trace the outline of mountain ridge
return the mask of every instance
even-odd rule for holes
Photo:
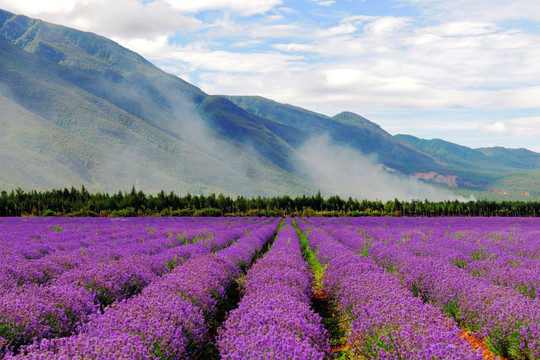
[[[515,191],[534,193],[540,189],[523,187],[527,175],[533,178],[540,168],[540,154],[521,149],[490,148],[472,149],[440,140],[422,140],[409,135],[391,135],[378,125],[359,115],[345,111],[332,117],[258,96],[208,95],[197,87],[156,67],[141,56],[106,38],[0,10],[0,102],[4,105],[0,117],[0,142],[5,150],[0,155],[4,171],[0,172],[0,187],[44,188],[83,185],[90,189],[103,190],[126,189],[136,182],[150,191],[171,190],[182,192],[222,192],[226,194],[261,195],[316,193],[321,185],[297,169],[304,144],[314,137],[327,134],[330,145],[350,149],[361,157],[368,155],[379,166],[403,177],[413,176],[438,183],[418,174],[435,174],[432,178],[456,178],[456,188],[489,190],[489,184],[505,185],[504,178],[521,187]],[[25,134],[18,125],[19,120],[35,131]]]

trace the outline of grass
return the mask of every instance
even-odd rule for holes
[[[310,248],[307,237],[298,227],[293,218],[293,225],[298,234],[303,254],[305,259],[312,270],[314,275],[314,281],[312,303],[313,310],[321,316],[323,325],[330,335],[330,341],[333,353],[341,360],[352,359],[352,355],[348,350],[348,340],[346,336],[347,328],[343,315],[339,313],[334,305],[332,300],[327,293],[323,283],[324,279],[324,271],[326,266],[320,263],[317,258],[317,254]]]

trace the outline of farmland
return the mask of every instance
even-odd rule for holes
[[[0,355],[7,359],[182,359],[186,358],[359,359],[540,359],[540,307],[537,300],[540,283],[540,222],[534,218],[300,218],[230,217],[204,218],[140,217],[136,218],[2,218],[0,224]]]

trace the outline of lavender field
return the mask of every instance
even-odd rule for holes
[[[538,295],[540,284],[540,222],[536,219],[496,218],[235,218],[1,218],[0,232],[0,356],[7,359],[429,359],[540,359],[540,310]]]

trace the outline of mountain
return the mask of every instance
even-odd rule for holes
[[[274,101],[259,97],[229,96],[228,99],[251,114],[266,118],[300,131],[299,136],[302,143],[313,135],[328,134],[337,143],[346,145],[365,154],[376,154],[379,162],[388,167],[406,174],[427,168],[440,169],[441,165],[435,159],[412,146],[393,137],[377,125],[358,115],[348,112],[344,112],[333,117],[329,117],[294,106],[281,104]]]
[[[531,170],[540,169],[540,154],[531,151],[526,149],[508,149],[500,147],[472,149],[468,147],[458,145],[439,139],[426,140],[417,138],[410,135],[396,135],[395,137],[409,143],[419,149],[447,163],[469,169],[481,169],[487,171],[505,172],[512,171],[516,169]]]
[[[365,154],[375,153],[379,162],[389,169],[421,179],[427,182],[442,184],[452,188],[459,188],[481,190],[492,190],[514,188],[502,180],[509,177],[521,183],[519,189],[512,189],[515,193],[526,192],[540,194],[540,189],[532,179],[540,174],[540,154],[524,149],[508,149],[500,147],[474,149],[438,139],[428,140],[420,139],[410,135],[391,135],[378,125],[359,115],[349,112],[344,112],[332,117],[319,114],[291,105],[281,104],[271,100],[255,96],[228,96],[227,98],[250,113],[264,117],[307,133],[311,136],[322,133],[330,134],[335,141],[353,148]],[[491,185],[498,187],[492,189]]]
[[[86,185],[89,189],[106,190],[126,189],[137,183],[147,191],[157,191],[162,188],[175,191],[239,193],[250,195],[309,191],[302,182],[261,155],[245,151],[238,152],[240,144],[203,125],[198,115],[198,108],[208,96],[197,88],[174,76],[164,73],[138,55],[105,38],[0,11],[0,100],[2,104],[0,119],[1,166],[0,183],[1,188],[46,188]]]
[[[327,184],[316,176],[307,174],[301,163],[308,142],[321,135],[327,135],[329,149],[343,155],[347,149],[355,152],[351,163],[367,157],[368,173],[388,172],[405,179],[412,176],[452,188],[490,190],[490,186],[510,184],[516,192],[540,193],[539,183],[525,180],[539,175],[540,155],[526,150],[497,148],[472,149],[440,140],[424,140],[405,135],[392,136],[376,124],[359,115],[347,112],[330,117],[256,96],[226,96],[210,95],[177,77],[164,72],[137,54],[106,38],[0,10],[0,188],[48,189],[83,185],[91,190],[114,191],[135,185],[147,191],[172,190],[181,193],[219,192],[251,196],[264,195],[315,193]]]
[[[439,139],[434,139],[430,140],[420,139],[410,135],[396,135],[395,137],[408,143],[438,159],[442,162],[449,164],[449,171],[460,176],[462,182],[466,185],[480,187],[499,181],[510,174],[526,178],[540,170],[540,154],[531,151],[526,149],[508,149],[500,147],[485,148],[473,149],[455,144]],[[536,191],[532,187],[527,190]]]

